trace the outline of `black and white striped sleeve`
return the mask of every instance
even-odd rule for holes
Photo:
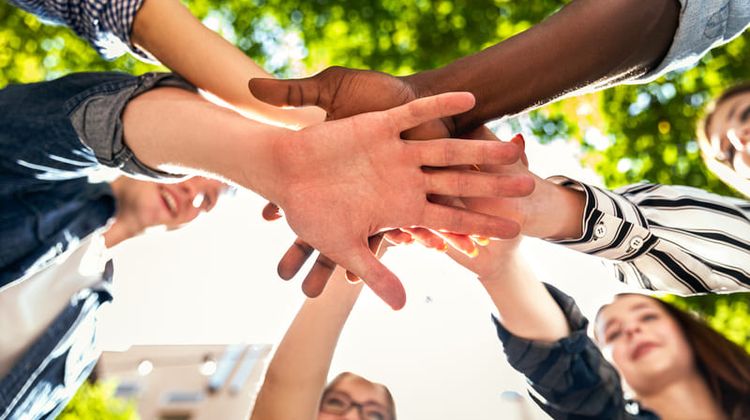
[[[552,177],[550,181],[584,192],[586,196],[586,205],[582,222],[582,236],[571,240],[554,241],[576,250],[614,261],[617,276],[620,281],[647,289],[681,294],[714,293],[750,290],[750,202],[736,198],[720,196],[696,188],[642,183],[624,187],[615,191],[610,191],[578,182],[565,177]]]

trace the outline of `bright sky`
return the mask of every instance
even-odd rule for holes
[[[286,283],[276,276],[276,263],[294,237],[284,221],[264,222],[260,216],[264,201],[251,193],[242,193],[223,201],[215,211],[180,231],[154,234],[130,241],[115,252],[115,301],[103,321],[101,330],[105,349],[117,349],[133,344],[277,343],[303,300],[299,278]],[[513,419],[512,405],[500,397],[502,391],[515,390],[523,393],[523,379],[507,365],[490,321],[492,306],[473,275],[439,253],[413,245],[390,250],[383,261],[404,281],[408,296],[406,308],[393,312],[368,291],[363,293],[342,335],[330,375],[349,370],[389,386],[395,395],[400,419]],[[590,313],[619,287],[599,260],[535,240],[525,240],[524,248],[538,276],[576,296],[585,313]],[[528,151],[532,169],[543,176],[561,174],[598,184],[597,175],[581,169],[575,154],[578,148],[562,142],[542,146],[528,140]]]

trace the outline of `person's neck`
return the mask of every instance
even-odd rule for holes
[[[105,246],[110,249],[121,243],[142,233],[145,229],[135,216],[135,212],[130,211],[127,198],[127,183],[120,178],[112,182],[111,186],[117,205],[117,209],[115,213],[114,220],[110,226],[104,233]]]
[[[712,394],[706,382],[697,371],[692,374],[670,384],[649,395],[639,395],[638,398],[643,407],[655,412],[661,418],[665,420],[677,419],[684,420],[693,419],[697,420],[708,419],[720,420],[727,419],[721,407]]]

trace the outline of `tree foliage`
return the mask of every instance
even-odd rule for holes
[[[86,381],[78,390],[73,398],[59,416],[58,420],[139,420],[135,404],[130,401],[115,397],[116,384],[109,382],[103,382],[91,383]]]
[[[280,76],[317,71],[330,65],[366,68],[401,74],[434,68],[494,44],[528,28],[569,2],[564,0],[417,0],[409,2],[394,0],[191,0],[186,3],[197,16],[271,71]],[[645,180],[661,183],[690,185],[723,194],[734,193],[707,171],[701,160],[694,134],[695,123],[706,103],[723,89],[737,81],[750,79],[750,33],[707,55],[697,67],[682,73],[670,74],[653,83],[637,86],[622,86],[580,98],[573,98],[553,104],[530,115],[531,128],[541,141],[552,141],[560,137],[571,137],[585,149],[584,163],[595,167],[609,188]],[[0,2],[0,87],[10,83],[25,83],[54,78],[75,71],[119,70],[136,74],[159,68],[141,63],[128,56],[109,62],[98,57],[92,48],[65,28],[46,25],[6,3]],[[750,317],[746,308],[750,299],[746,293],[679,300],[680,304],[706,313],[711,324],[749,346]]]

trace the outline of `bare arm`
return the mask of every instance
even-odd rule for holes
[[[421,96],[450,91],[470,91],[477,97],[478,105],[468,112],[409,133],[416,138],[429,138],[462,133],[478,127],[484,122],[545,104],[567,94],[591,87],[601,88],[645,73],[655,67],[669,50],[678,24],[680,6],[677,0],[650,0],[647,4],[640,0],[576,0],[545,21],[516,36],[478,53],[458,60],[442,68],[404,77],[395,77],[382,73],[333,67],[311,78],[291,81],[253,80],[250,89],[260,99],[278,105],[317,105],[327,110],[332,118],[342,118],[359,113],[389,108]]]
[[[213,94],[255,118],[266,122],[295,127],[302,127],[323,121],[325,114],[322,110],[314,107],[293,110],[289,109],[280,109],[260,101],[247,91],[247,82],[253,77],[272,77],[240,50],[206,27],[192,15],[188,9],[177,0],[146,0],[135,16],[131,36],[132,42],[147,51],[168,67],[178,73],[197,86]]]
[[[343,270],[338,269],[322,295],[315,299],[307,299],[297,314],[278,347],[269,367],[262,388],[257,398],[251,420],[275,419],[317,419],[321,396],[326,384],[329,370],[339,336],[362,289],[362,284],[352,285],[344,279]]]
[[[640,0],[576,0],[543,22],[520,34],[474,55],[460,59],[443,68],[414,75],[406,79],[420,90],[439,92],[458,90],[470,91],[477,96],[478,106],[469,112],[453,119],[456,132],[472,129],[489,120],[505,115],[517,113],[587,87],[601,88],[645,73],[656,66],[668,51],[677,27],[680,6],[677,0],[651,0],[646,3]]]

